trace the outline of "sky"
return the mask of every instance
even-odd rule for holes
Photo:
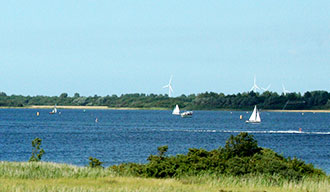
[[[270,91],[282,93],[282,83],[287,90],[303,93],[307,91],[320,90],[330,91],[330,1],[326,0],[256,1],[192,1],[178,1],[172,0],[160,1],[150,0],[72,1],[68,0],[62,1],[17,1],[0,1],[0,90],[8,95],[42,95],[55,96],[65,92],[71,96],[76,92],[83,96],[122,94],[130,93],[165,94],[169,91],[161,87],[167,84],[172,74],[173,96],[187,95],[213,91],[218,93],[233,94],[249,91],[253,84],[253,79],[256,75],[257,86],[266,87],[271,84]]]

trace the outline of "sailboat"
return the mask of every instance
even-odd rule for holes
[[[180,115],[180,110],[178,105],[176,105],[172,113],[174,115]]]
[[[51,114],[56,114],[57,112],[56,105],[55,103],[53,110],[50,112],[48,113]]]
[[[260,123],[261,121],[260,115],[256,105],[255,105],[254,109],[249,119],[249,120],[246,121],[246,123]]]

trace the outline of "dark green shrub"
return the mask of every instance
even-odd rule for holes
[[[97,158],[89,157],[89,167],[94,168],[103,168],[101,165],[104,163],[102,162],[98,159]]]
[[[41,145],[41,141],[43,141],[39,138],[35,138],[32,142],[32,154],[29,160],[29,162],[36,162],[40,161],[45,151],[40,147]]]
[[[166,152],[167,152],[168,148],[168,146],[166,145],[164,146],[162,146],[158,147],[158,151],[159,157],[164,157]]]
[[[226,142],[225,146],[222,150],[223,153],[225,153],[227,158],[235,157],[236,156],[241,157],[252,156],[256,153],[260,152],[261,150],[260,146],[259,148],[257,142],[253,137],[253,135],[248,135],[248,133],[244,132],[242,132],[236,136],[231,135],[229,139]]]
[[[262,149],[260,153],[254,155],[250,160],[251,170],[249,171],[256,173],[267,174],[274,175],[272,174],[277,174],[283,170],[285,170],[289,167],[287,165],[284,157],[279,155],[273,151],[269,149]]]
[[[249,159],[245,157],[241,157],[235,156],[226,162],[226,170],[225,168],[226,174],[237,176],[238,175],[243,175],[249,173],[250,173],[249,164]]]
[[[236,136],[232,136],[228,139],[224,148],[221,147],[217,150],[208,151],[204,149],[190,149],[186,155],[180,154],[173,156],[164,156],[168,149],[168,146],[164,146],[158,147],[158,155],[150,155],[148,158],[148,163],[144,164],[129,163],[111,167],[112,170],[119,174],[128,174],[137,176],[161,178],[208,174],[219,175],[223,174],[236,176],[241,175],[256,175],[260,174],[268,176],[275,179],[278,184],[279,178],[283,178],[291,180],[298,180],[305,176],[324,176],[325,174],[322,170],[316,169],[310,164],[306,164],[302,161],[295,158],[294,159],[286,158],[269,149],[264,149],[258,146],[252,135],[248,135],[247,133],[241,133]]]

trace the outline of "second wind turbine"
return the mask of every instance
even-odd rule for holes
[[[172,78],[172,74],[169,81],[170,82],[166,85],[162,87],[164,88],[168,88],[169,89],[169,93],[168,96],[171,97],[171,93],[174,92],[172,88],[172,83],[171,85]]]
[[[260,90],[261,89],[257,86],[256,81],[256,76],[254,76],[254,83],[251,89],[250,88],[250,93],[252,91],[256,93],[258,91],[256,90]]]

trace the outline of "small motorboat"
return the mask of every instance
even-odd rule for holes
[[[182,118],[183,117],[184,118],[188,117],[192,117],[193,113],[193,111],[186,111],[180,114]]]

